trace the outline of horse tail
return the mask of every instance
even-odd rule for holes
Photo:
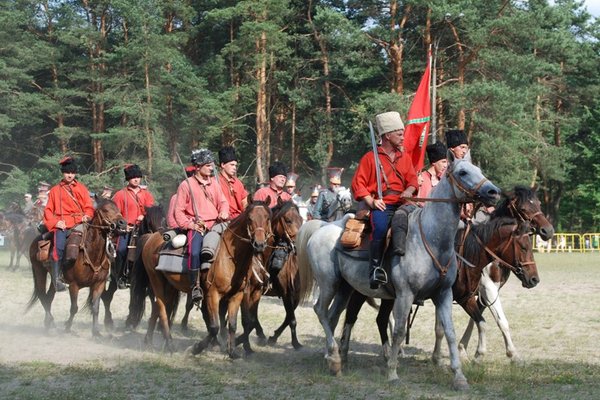
[[[44,267],[40,262],[36,260],[37,246],[37,240],[34,239],[30,245],[29,250],[29,255],[32,271],[33,285],[34,283],[33,292],[31,297],[26,306],[25,312],[28,312],[30,310],[40,297],[40,295],[45,295],[45,286],[41,294],[39,291],[39,285],[37,281],[38,277],[36,272],[40,271],[45,274],[47,273]],[[44,279],[44,287],[45,285],[45,277]]]
[[[307,245],[310,238],[325,222],[318,220],[312,220],[303,224],[299,231],[296,239],[297,255],[297,266],[300,279],[300,286],[299,295],[300,303],[308,299],[312,292],[314,281],[312,269],[308,258]]]
[[[145,312],[146,296],[150,290],[149,279],[142,257],[142,250],[150,235],[143,235],[139,240],[137,248],[137,255],[131,273],[131,280],[129,314],[127,318],[127,326],[134,328],[138,326]]]

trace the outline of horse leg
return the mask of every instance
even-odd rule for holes
[[[46,290],[48,271],[42,264],[36,261],[32,261],[32,270],[34,278],[34,291],[43,307],[45,312],[44,323],[45,330],[48,330],[55,327],[54,318],[51,312],[52,303],[56,292],[55,291],[54,285],[50,284],[48,290]]]
[[[247,355],[254,353],[250,345],[249,336],[252,331],[258,324],[258,315],[257,317],[258,306],[262,293],[259,287],[252,290],[247,289],[243,294],[241,304],[241,319],[243,328],[243,332],[235,341],[235,347],[241,343]]]
[[[350,296],[354,290],[349,286],[347,282],[343,281],[338,286],[337,291],[333,297],[333,302],[326,313],[327,325],[326,336],[331,333],[331,340],[328,339],[328,354],[326,357],[328,364],[331,373],[337,376],[340,376],[343,365],[339,350],[339,348],[334,336],[334,332],[341,314],[347,306]],[[318,317],[321,321],[321,316]],[[320,295],[319,300],[322,299]]]
[[[391,355],[391,345],[389,340],[388,331],[388,327],[391,327],[390,316],[393,310],[394,300],[386,299],[382,299],[376,319],[378,330],[380,336],[380,340],[382,344],[382,349],[384,357],[387,361]],[[402,347],[399,351],[402,352]]]
[[[228,327],[228,331],[227,350],[228,354],[231,359],[235,359],[239,358],[239,353],[238,355],[235,348],[236,344],[236,340],[235,335],[237,327],[237,314],[243,299],[244,293],[240,292],[235,294],[229,299],[227,311]],[[248,348],[244,348],[248,354],[248,350],[252,351],[250,348],[249,342],[246,342]],[[250,321],[248,325],[253,325]]]
[[[468,345],[475,323],[472,319],[469,319],[467,326],[459,343],[458,348],[460,353],[461,359],[465,360],[469,360],[468,353]]]
[[[89,288],[92,296],[91,301],[92,299],[92,316],[93,320],[92,327],[92,336],[97,338],[102,336],[101,335],[98,325],[98,320],[100,304],[101,297],[102,293],[103,295],[105,282],[103,281],[98,283],[94,286]]]
[[[205,339],[196,343],[187,350],[192,355],[196,355],[205,350],[215,339],[216,341],[219,332],[220,308],[221,296],[214,290],[209,289],[205,295],[202,307],[203,307],[203,317],[205,321],[208,333]]]
[[[181,329],[184,333],[188,331],[188,326],[189,316],[191,311],[193,307],[193,303],[189,292],[186,296],[185,311],[185,313],[181,321]]]
[[[170,310],[173,308],[177,298],[179,295],[179,290],[170,285],[166,285],[165,290],[165,294],[164,298],[165,304],[165,316],[167,321],[168,331],[168,335],[169,336],[165,335],[165,342],[164,346],[163,351],[167,351],[172,354],[174,352],[173,341],[171,333],[171,322],[169,318],[171,312],[166,310]]]
[[[453,386],[454,390],[466,390],[470,387],[462,371],[461,366],[452,318],[452,305],[453,297],[451,288],[442,289],[433,300],[436,307],[436,338],[437,340],[439,327],[443,328],[443,334],[445,334],[449,350],[450,362],[450,367],[454,373]]]
[[[68,319],[65,324],[65,328],[66,332],[71,332],[72,325],[74,317],[78,311],[78,296],[79,288],[77,284],[73,282],[73,283],[69,284],[69,292],[71,304],[70,309],[70,315]]]
[[[401,295],[396,291],[396,298],[393,304],[394,326],[392,332],[392,344],[388,354],[386,354],[386,349],[384,346],[384,357],[388,357],[386,359],[388,370],[387,378],[390,382],[399,380],[397,373],[398,357],[402,343],[405,337],[408,317],[411,309],[414,298],[413,294],[409,292]]]
[[[340,343],[340,349],[342,362],[346,363],[349,349],[349,345],[352,329],[357,320],[358,315],[367,297],[356,290],[350,297],[346,312]]]
[[[495,319],[498,326],[502,333],[505,344],[507,358],[508,356],[512,363],[513,362],[517,363],[521,361],[521,358],[512,340],[510,332],[509,323],[504,312],[498,292],[496,292],[493,302],[489,307],[490,311]]]
[[[114,293],[115,293],[117,289],[117,285],[115,280],[110,279],[109,284],[107,290],[103,291],[101,295],[101,298],[105,308],[104,325],[107,330],[111,331],[114,327],[114,323],[110,309],[111,303],[114,297]]]
[[[298,306],[298,302],[292,298],[292,293],[289,292],[281,298],[283,298],[284,307],[286,312],[286,316],[282,324],[277,328],[272,336],[268,340],[268,344],[275,344],[280,336],[283,332],[288,325],[291,332],[291,338],[294,349],[298,350],[303,347],[298,340],[296,331],[297,321],[295,315],[295,310]]]

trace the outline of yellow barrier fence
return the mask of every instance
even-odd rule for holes
[[[572,233],[555,233],[553,237],[550,241],[544,241],[537,235],[534,236],[534,249],[540,252],[589,252],[600,251],[600,233],[586,233],[582,234]]]

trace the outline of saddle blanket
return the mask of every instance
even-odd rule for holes
[[[180,248],[174,249],[168,241],[160,251],[158,263],[156,270],[175,273],[188,273],[188,257],[187,252],[183,251],[188,247],[186,246]]]

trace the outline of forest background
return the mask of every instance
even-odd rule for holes
[[[491,180],[507,189],[516,184],[537,185],[545,212],[560,230],[600,232],[600,190],[596,182],[600,172],[600,23],[588,13],[580,0],[485,1],[313,0],[96,0],[64,1],[0,0],[0,209],[21,200],[25,192],[34,192],[39,181],[57,182],[60,177],[57,162],[64,155],[74,155],[80,163],[79,178],[94,192],[106,185],[122,187],[124,163],[138,163],[146,173],[145,182],[164,205],[184,176],[177,155],[187,164],[192,148],[207,147],[216,152],[223,145],[234,145],[240,157],[240,176],[250,190],[268,178],[267,165],[278,159],[300,175],[299,185],[305,197],[311,185],[325,182],[326,167],[345,167],[344,182],[347,186],[361,155],[370,149],[368,121],[380,112],[398,110],[404,118],[426,65],[429,46],[437,47],[435,66],[435,129],[430,137],[442,140],[446,129],[464,129],[470,140],[474,160]]]

